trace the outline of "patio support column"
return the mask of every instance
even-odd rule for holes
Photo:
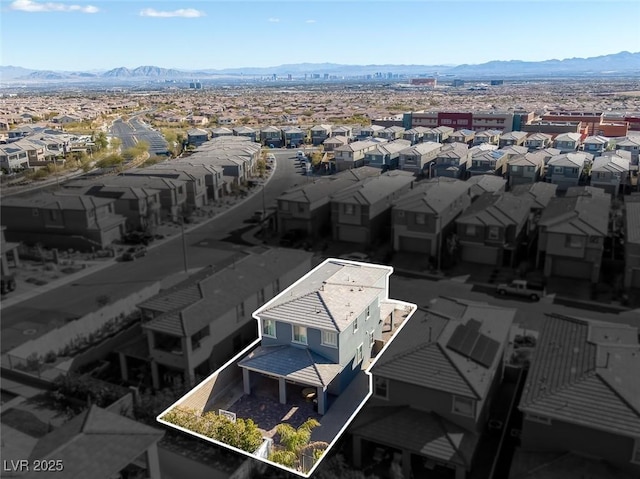
[[[161,479],[161,476],[157,443],[155,443],[147,449],[147,474],[150,479]]]
[[[250,375],[250,371],[248,369],[244,368],[242,369],[243,373],[243,382],[244,392],[247,396],[251,394]]]
[[[362,468],[362,439],[358,436],[353,435],[352,445],[353,463],[356,468]]]
[[[160,389],[160,383],[159,378],[158,365],[156,361],[152,360],[151,363],[151,368],[152,384],[153,388],[157,390]]]
[[[119,361],[120,367],[121,377],[124,381],[128,381],[128,376],[127,363],[126,356],[121,352],[119,352]]]
[[[403,475],[406,479],[407,478],[411,477],[411,452],[406,449],[402,451],[402,467]]]
[[[285,379],[282,377],[278,379],[279,385],[279,400],[281,404],[286,404],[287,399],[286,396],[286,383]]]
[[[318,413],[323,415],[325,414],[326,404],[326,390],[323,386],[318,386],[317,389],[317,399],[318,403],[317,405]]]

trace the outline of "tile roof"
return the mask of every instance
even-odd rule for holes
[[[421,156],[429,153],[433,151],[440,150],[443,145],[439,143],[435,142],[427,141],[402,150],[401,154],[405,156]]]
[[[626,230],[625,239],[627,243],[640,245],[640,202],[626,202]]]
[[[475,195],[479,195],[488,192],[497,192],[502,190],[506,187],[507,180],[495,175],[489,174],[483,174],[470,177],[467,181],[471,186],[471,192]]]
[[[280,377],[300,383],[318,387],[328,386],[335,377],[339,375],[342,370],[341,366],[306,348],[299,348],[291,346],[260,346],[238,362],[239,366],[245,368]]]
[[[110,477],[120,471],[163,437],[164,432],[147,426],[123,416],[111,412],[94,405],[41,439],[32,452],[30,459],[52,459],[64,461],[64,478],[77,479]],[[32,471],[21,477],[29,478],[60,477],[59,472]]]
[[[333,260],[314,270],[307,276],[285,290],[264,306],[255,312],[255,316],[312,327],[336,331],[344,331],[383,290],[382,280],[391,274],[393,268],[377,265],[352,264],[338,260]]]
[[[630,168],[630,162],[629,160],[616,155],[609,155],[605,156],[600,156],[595,158],[592,165],[591,172],[608,172],[617,173],[628,172]]]
[[[552,198],[542,214],[538,224],[550,232],[583,235],[607,235],[611,198],[607,195],[580,195],[561,198]]]
[[[332,202],[357,204],[364,205],[374,205],[380,202],[391,201],[389,197],[410,186],[415,179],[413,173],[398,170],[394,170],[391,174],[384,173],[377,177],[369,178],[347,187],[343,190],[333,194],[331,197]]]
[[[72,191],[67,191],[64,193],[56,193],[40,192],[30,196],[20,197],[7,197],[2,199],[2,206],[8,206],[30,208],[36,208],[62,210],[74,210],[87,211],[94,210],[99,207],[113,203],[115,200],[111,198],[102,198],[77,194]]]
[[[397,210],[424,212],[427,211],[437,214],[443,211],[459,198],[469,194],[470,185],[464,181],[456,180],[454,181],[442,181],[420,182],[417,186],[394,201],[393,206]]]
[[[467,224],[505,226],[510,225],[520,225],[529,215],[531,201],[528,197],[516,196],[511,193],[493,194],[495,193],[484,193],[467,208],[455,222]]]
[[[529,196],[532,200],[532,208],[545,209],[548,204],[556,195],[557,185],[555,184],[543,182],[534,182],[536,183],[517,185],[511,189],[511,193],[516,196],[520,196],[524,195]]]
[[[522,411],[617,434],[635,437],[640,437],[640,385],[637,374],[640,369],[640,348],[637,337],[637,329],[630,326],[548,314],[544,320],[525,385],[519,407]]]
[[[439,461],[461,465],[466,468],[470,466],[479,437],[475,434],[462,428],[434,413],[419,411],[406,406],[390,407],[379,406],[375,407],[366,406],[358,414],[349,429],[350,433],[381,444],[391,444],[395,447],[423,456],[427,456]]]

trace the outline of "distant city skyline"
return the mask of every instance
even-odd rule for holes
[[[640,51],[640,34],[636,25],[640,14],[640,3],[632,0],[601,3],[589,0],[531,1],[478,1],[474,2],[425,0],[403,1],[257,1],[139,1],[135,2],[76,0],[43,1],[31,0],[1,0],[0,5],[2,33],[1,64],[41,70],[64,70],[87,71],[147,65],[187,70],[265,67],[299,63],[455,65],[483,63],[494,60],[537,61],[606,55],[625,50],[633,52]],[[585,34],[596,26],[598,35]]]

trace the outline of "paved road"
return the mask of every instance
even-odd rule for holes
[[[70,318],[76,318],[96,309],[97,305],[96,298],[101,295],[108,295],[112,301],[124,297],[141,288],[184,270],[181,237],[177,228],[173,239],[160,246],[152,247],[147,256],[132,262],[119,263],[90,275],[76,282],[42,294],[30,300],[2,310],[2,329],[1,349],[3,353],[23,342],[63,323]],[[186,239],[187,247],[188,268],[192,269],[215,263],[246,247],[223,241],[232,231],[248,226],[243,221],[262,208],[262,191],[258,191],[242,204],[187,233]],[[275,205],[276,197],[293,185],[308,181],[294,164],[295,151],[275,150],[278,167],[264,190],[264,199],[266,206]],[[25,336],[25,331],[30,332],[34,336]]]
[[[122,150],[136,146],[137,141],[135,135],[135,131],[130,124],[126,122],[121,119],[116,119],[113,123],[110,130],[110,134],[118,138],[122,141]]]
[[[126,122],[121,119],[115,120],[111,128],[111,134],[121,139],[122,143],[122,148],[125,149],[135,146],[137,142],[144,141],[150,145],[149,152],[151,156],[168,154],[168,144],[162,135],[158,131],[154,130],[140,118],[134,117]]]

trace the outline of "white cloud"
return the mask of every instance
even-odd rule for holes
[[[71,5],[62,3],[46,2],[38,2],[30,0],[16,0],[10,4],[10,9],[27,12],[77,12],[91,14],[99,12],[97,7],[90,5]]]
[[[276,23],[280,22],[280,19],[278,18],[274,18],[272,17],[268,19],[268,22],[272,23]]]
[[[162,18],[180,17],[183,18],[197,18],[206,16],[205,12],[191,8],[183,9],[179,9],[172,11],[159,11],[152,8],[147,8],[140,11],[140,16]]]
[[[306,20],[305,23],[310,24],[316,23],[316,20],[312,19],[308,19],[310,20]]]

